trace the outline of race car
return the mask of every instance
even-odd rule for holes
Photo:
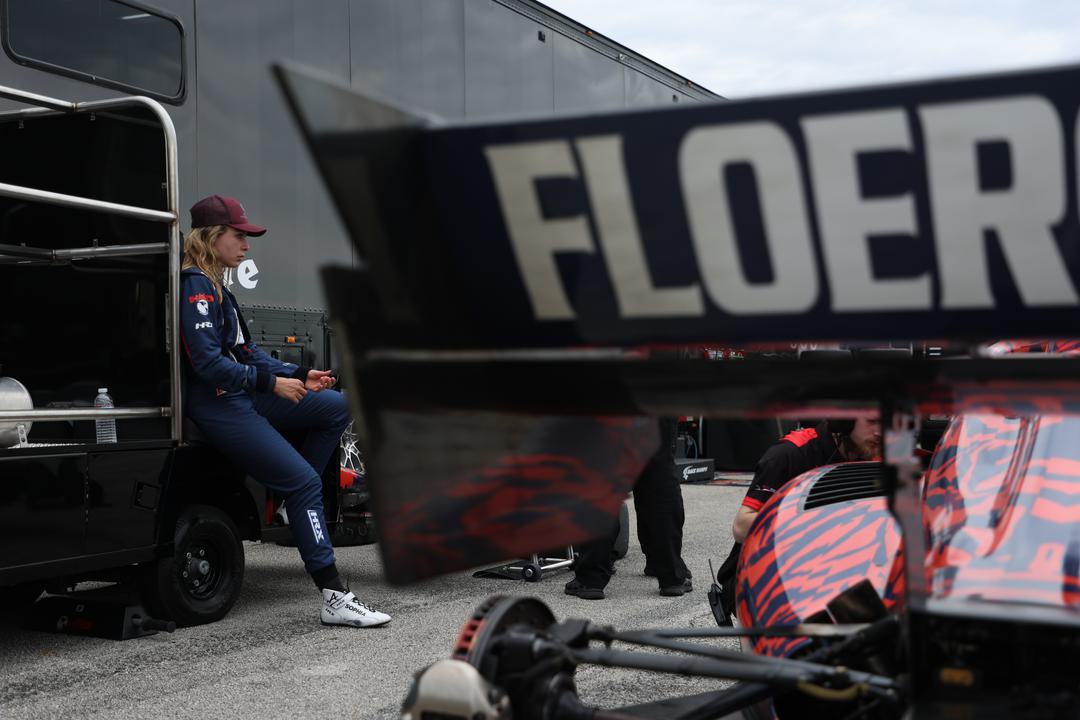
[[[921,562],[908,573],[900,526],[890,509],[890,484],[880,463],[854,463],[821,467],[795,478],[764,506],[741,551],[737,590],[739,623],[747,627],[793,626],[801,623],[864,622],[902,612],[908,624],[911,654],[897,662],[895,644],[881,645],[863,658],[865,668],[894,668],[934,704],[962,705],[976,717],[1018,713],[1021,706],[1045,705],[1054,697],[1050,717],[1075,711],[1078,682],[1070,668],[1080,636],[1080,419],[1073,416],[1037,416],[963,415],[952,420],[922,477],[921,530]],[[798,658],[821,647],[813,638],[756,637],[746,647],[764,656]],[[822,716],[819,700],[790,692],[774,700],[778,717]],[[905,608],[905,587],[910,577],[919,607]]]

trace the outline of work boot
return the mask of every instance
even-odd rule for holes
[[[682,584],[678,585],[668,586],[660,588],[660,595],[665,596],[676,597],[684,595],[692,591],[692,583],[690,578],[687,578]]]
[[[391,617],[386,614],[372,609],[359,601],[351,591],[340,591],[322,588],[323,602],[321,613],[321,621],[323,625],[344,625],[354,627],[374,627],[384,625],[390,622]]]
[[[643,573],[645,576],[654,578],[658,576],[657,575],[650,565],[646,564]],[[689,568],[685,569],[687,579],[692,579],[692,573]]]
[[[566,584],[564,590],[565,594],[572,595],[583,599],[592,600],[604,599],[604,590],[601,588],[590,588],[585,586],[575,578]]]

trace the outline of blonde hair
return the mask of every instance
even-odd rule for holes
[[[187,235],[184,242],[184,257],[182,265],[183,269],[194,267],[200,269],[210,278],[217,292],[219,302],[223,302],[222,284],[224,280],[226,268],[219,260],[214,250],[214,243],[228,229],[223,225],[193,228]]]

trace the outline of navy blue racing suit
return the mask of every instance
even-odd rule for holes
[[[247,474],[276,493],[284,496],[290,524],[308,573],[333,565],[335,558],[324,515],[320,472],[325,468],[351,418],[344,397],[336,390],[309,391],[298,404],[272,393],[278,376],[305,380],[309,369],[272,358],[251,341],[235,299],[226,288],[221,302],[212,281],[197,267],[182,270],[180,307],[181,334],[187,362],[186,412],[211,443]],[[307,429],[301,449],[297,451],[278,431]]]

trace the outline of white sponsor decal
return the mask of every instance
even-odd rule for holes
[[[207,301],[203,299],[199,299],[196,304],[196,308],[199,313],[204,316],[207,316],[209,312],[209,309]]]
[[[317,512],[313,510],[309,510],[307,511],[316,543],[319,543],[323,542],[325,538]]]
[[[204,322],[197,323],[193,326],[197,330],[207,328],[213,328],[213,323],[209,321]]]
[[[258,278],[259,270],[253,259],[246,259],[237,267],[236,276],[241,286],[247,289],[254,289],[259,282]]]
[[[557,256],[571,253],[596,255],[605,265],[622,318],[702,318],[711,306],[730,314],[744,316],[807,312],[826,296],[834,313],[992,309],[995,305],[985,233],[993,231],[1022,303],[1030,308],[1080,305],[1053,231],[1069,210],[1067,131],[1052,102],[1034,94],[921,105],[912,113],[901,107],[806,116],[794,130],[768,120],[699,126],[683,136],[676,161],[687,225],[700,281],[678,286],[656,287],[638,225],[639,212],[628,181],[622,137],[616,134],[489,146],[485,150],[515,258],[536,318],[542,321],[571,321],[577,317],[558,269]],[[772,278],[755,282],[746,276],[725,170],[739,165],[753,169]],[[922,163],[927,178],[926,197],[911,190],[882,197],[865,195],[859,176],[860,158],[875,153],[902,153]],[[933,269],[906,277],[879,277],[871,260],[871,240],[914,244],[919,237],[919,212],[927,214],[935,243]],[[585,188],[586,210],[575,216],[545,217],[537,190],[539,180],[578,180]],[[979,148],[988,143],[1004,145],[1009,152],[1011,180],[1007,188],[986,188],[980,180]]]
[[[688,480],[690,476],[707,472],[709,469],[707,465],[701,466],[688,466],[683,469],[683,480]]]

